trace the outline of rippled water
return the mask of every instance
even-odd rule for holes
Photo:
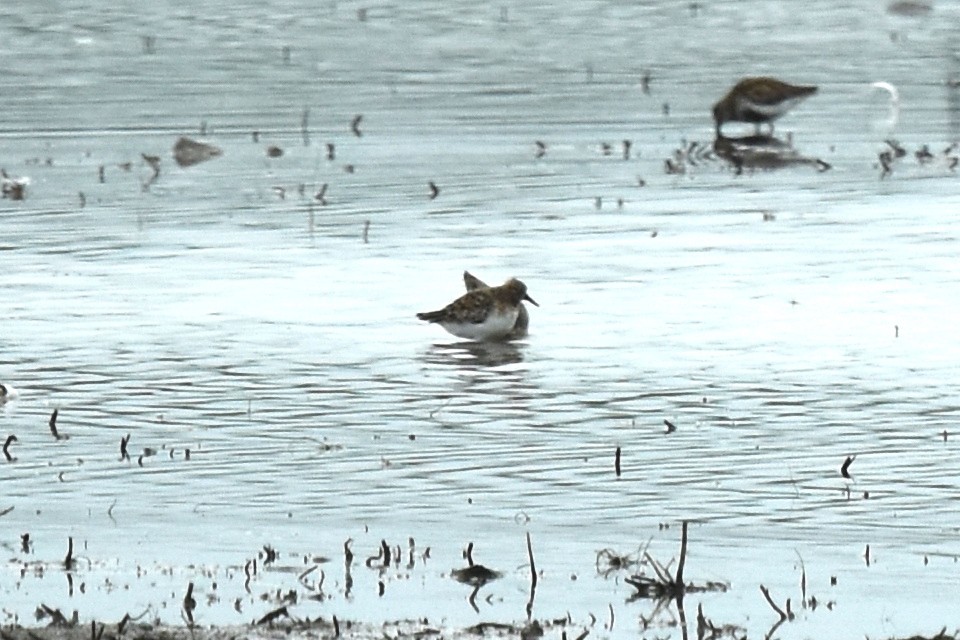
[[[291,614],[372,620],[425,616],[453,624],[524,619],[529,587],[525,533],[530,532],[540,573],[533,615],[569,618],[598,636],[635,637],[652,615],[650,634],[680,637],[670,613],[636,600],[620,574],[597,575],[596,551],[634,552],[643,544],[664,563],[677,554],[681,520],[691,521],[686,580],[729,582],[730,591],[688,597],[687,609],[760,635],[777,620],[758,585],[799,613],[779,637],[910,634],[960,626],[950,599],[956,571],[960,460],[954,434],[958,413],[957,269],[960,187],[943,151],[958,135],[957,11],[946,5],[912,18],[892,14],[880,3],[807,2],[802,9],[773,2],[495,4],[219,3],[200,10],[171,3],[94,5],[68,1],[0,7],[0,166],[30,180],[25,201],[2,200],[0,378],[20,391],[0,412],[1,435],[16,434],[2,477],[2,619],[28,621],[40,603],[91,619],[116,621],[127,612],[178,623],[187,582],[196,583],[201,624],[247,622],[279,606],[278,594],[298,592]],[[809,166],[739,175],[709,156],[669,176],[663,162],[692,141],[711,144],[710,105],[740,76],[767,73],[822,88],[777,125],[801,151],[833,166],[821,174]],[[491,282],[521,276],[535,299],[529,339],[510,345],[469,345],[413,318],[460,295],[464,268]],[[469,588],[448,578],[471,540],[476,561],[506,572],[468,604]],[[180,134],[217,144],[224,156],[186,170],[174,165],[169,151]],[[380,572],[363,565],[384,540],[404,550],[402,565]],[[892,81],[902,94],[900,122],[887,130],[887,97],[869,85]],[[910,151],[883,180],[877,158],[891,136]],[[266,544],[281,554],[247,583],[244,568]],[[296,578],[323,557],[323,598]],[[68,579],[61,563],[72,535],[79,563]],[[348,589],[342,548],[349,537],[356,555]],[[161,155],[161,174],[155,182],[140,154]],[[821,606],[802,609],[801,576]],[[911,154],[925,143],[936,157],[922,165]],[[131,460],[120,459],[120,440],[129,433]],[[55,407],[61,440],[46,425]],[[622,476],[614,475],[615,448],[622,450]],[[847,480],[839,466],[855,454]]]

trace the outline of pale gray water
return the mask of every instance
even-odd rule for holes
[[[247,622],[279,605],[260,594],[298,590],[294,615],[378,620],[424,616],[454,624],[523,619],[529,580],[524,535],[531,532],[541,578],[533,610],[536,617],[570,617],[599,636],[636,637],[653,604],[626,601],[633,588],[595,574],[596,550],[632,551],[651,538],[651,554],[665,561],[677,553],[680,520],[692,520],[687,580],[730,582],[730,591],[690,598],[686,608],[761,636],[777,619],[757,588],[763,583],[800,613],[777,633],[786,638],[906,635],[960,626],[952,600],[956,571],[960,463],[955,434],[958,414],[957,253],[960,184],[940,153],[957,135],[957,10],[945,5],[918,19],[891,15],[877,2],[826,3],[723,2],[710,4],[585,2],[533,7],[523,3],[217,3],[196,11],[172,3],[95,5],[67,2],[0,7],[0,167],[31,180],[25,201],[0,200],[3,311],[0,380],[18,387],[21,397],[2,406],[0,435],[16,434],[15,462],[0,465],[3,557],[0,604],[3,621],[29,620],[39,603],[107,622],[142,611],[176,624],[187,582],[197,583],[199,623]],[[711,142],[710,106],[738,77],[764,73],[822,87],[777,125],[803,152],[833,165],[825,174],[808,167],[738,176],[715,160],[666,176],[663,161],[688,140]],[[460,296],[464,268],[491,282],[521,276],[537,301],[529,339],[515,345],[469,346],[413,317]],[[470,589],[447,578],[470,540],[477,560],[507,574],[480,591],[478,616],[467,602]],[[182,133],[222,146],[225,156],[189,169],[177,169],[168,152]],[[908,156],[881,182],[877,156],[890,134],[912,151],[927,143],[938,158],[924,167]],[[417,562],[379,574],[362,563],[385,540],[406,550],[408,536],[416,539]],[[868,85],[877,79],[894,83],[902,93],[901,121],[892,134],[882,129],[887,99]],[[243,566],[267,543],[282,557],[244,591]],[[325,555],[325,601],[314,600],[296,577]],[[356,555],[350,598],[344,592],[342,544],[352,536]],[[78,545],[72,593],[60,564],[70,535]],[[147,189],[142,153],[162,155],[161,177]],[[799,609],[802,556],[809,594],[834,608]],[[680,636],[668,613],[659,613],[648,634]],[[67,440],[54,441],[46,423],[54,407]],[[119,461],[119,440],[129,432],[132,461]],[[840,464],[853,453],[852,481],[839,476]],[[623,449],[623,476],[612,473],[615,447]],[[613,632],[601,628],[611,604],[617,614]],[[308,108],[309,146],[300,135],[303,111]],[[285,148],[283,158],[266,158],[270,143]],[[18,536],[28,532],[34,543],[23,554]],[[326,207],[311,197],[326,182]],[[160,450],[137,465],[145,446]],[[362,138],[349,130],[360,113]]]

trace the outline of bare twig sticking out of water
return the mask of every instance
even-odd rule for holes
[[[676,583],[680,585],[682,591],[684,587],[683,576],[683,572],[685,564],[687,545],[687,531],[688,525],[687,521],[683,521],[682,526],[682,533],[680,557],[677,569],[676,579]]]
[[[348,538],[343,544],[345,559],[345,566],[350,567],[353,561],[354,555],[350,547],[353,541],[353,538]]]
[[[265,567],[270,564],[276,561],[278,557],[278,552],[274,548],[269,545],[264,545],[262,553],[264,559],[263,563]]]
[[[335,160],[335,145],[332,143],[326,143],[326,159],[330,161]]]
[[[615,473],[618,478],[621,476],[621,447],[617,446],[615,454]]]
[[[406,566],[407,570],[412,570],[415,565],[415,541],[413,537],[408,537],[408,562]]]
[[[363,135],[359,127],[363,117],[361,114],[354,117],[351,123],[351,129],[355,136],[360,137]]]
[[[185,596],[184,597],[182,604],[186,617],[190,626],[194,625],[193,612],[196,607],[196,602],[193,596],[194,583],[190,582]]]
[[[110,519],[115,522],[115,520],[112,515],[112,512],[117,503],[117,500],[115,499],[108,509],[107,514]]]
[[[129,442],[131,435],[127,434],[125,437],[121,437],[120,447],[121,459],[124,460],[129,460],[129,455],[127,450],[127,446]]]
[[[471,540],[466,548],[463,553],[463,557],[467,560],[469,568],[470,567],[474,566],[474,562],[472,556],[472,552],[474,544]]]
[[[781,609],[773,600],[768,589],[764,585],[760,585],[760,589],[769,605],[780,617],[780,622],[787,620],[793,620],[795,617],[791,610],[790,599],[788,598],[785,603],[785,610]]]
[[[159,178],[160,172],[160,156],[150,155],[141,153],[143,160],[151,167],[153,174],[146,181],[142,183],[142,190],[145,191],[149,190],[150,186]]]
[[[364,244],[368,244],[368,237],[370,226],[370,221],[366,220],[364,224],[363,232],[362,237]]]
[[[97,624],[95,620],[91,622],[91,640],[101,640],[106,626],[105,624],[101,624],[99,630],[99,634],[97,631]]]
[[[17,437],[11,433],[7,438],[3,447],[3,453],[7,461],[13,461],[14,459],[9,452],[9,448],[11,444],[18,441]]]
[[[865,550],[864,556],[866,564],[869,567],[871,563],[870,550],[870,546],[871,545],[867,544]]]
[[[432,200],[438,196],[440,191],[436,184],[432,181],[428,181],[428,186],[430,190],[430,194],[429,199]]]
[[[667,433],[672,433],[672,432],[676,431],[676,426],[671,421],[664,419],[664,423],[667,428],[666,434]]]
[[[72,570],[74,565],[73,552],[73,540],[72,536],[68,538],[68,550],[63,562],[65,569],[68,571]]]
[[[339,622],[335,614],[334,616],[333,614],[332,621],[334,629],[334,638],[340,638],[340,631]]]
[[[857,455],[847,456],[847,457],[841,467],[840,472],[844,478],[851,479],[851,477],[848,470],[850,466],[855,459]]]
[[[532,612],[538,578],[532,548],[531,537],[529,531],[526,534],[526,541],[529,561],[530,565],[531,579],[530,596],[526,606],[526,612],[529,621],[532,616]]]
[[[46,605],[41,603],[40,610],[45,614],[51,616],[51,622],[49,626],[58,627],[68,627],[73,626],[70,620],[69,622],[59,609],[53,609]]]
[[[86,198],[85,194],[81,191],[78,192],[79,200],[79,204],[80,208],[84,208],[86,204]]]
[[[13,511],[15,507],[12,506],[5,509],[1,510],[0,511],[0,517],[4,516],[8,514]]]
[[[535,153],[535,158],[542,158],[545,154],[547,149],[546,144],[539,140],[538,139],[535,143],[537,149]]]
[[[805,566],[803,560],[798,551],[794,550],[797,554],[801,567],[801,578],[800,583],[801,589],[802,603],[806,603],[806,579]]]
[[[58,409],[54,409],[51,415],[48,423],[50,430],[52,434],[57,440],[66,439],[66,437],[59,434],[57,428],[56,423],[58,415]]]
[[[344,544],[345,566],[345,579],[344,596],[348,599],[350,598],[353,585],[353,581],[351,568],[354,557],[349,545],[353,542],[352,538],[348,538]]]
[[[630,154],[632,145],[632,141],[628,140],[623,140],[622,142],[623,156],[623,160],[630,160]]]
[[[328,183],[324,183],[319,190],[315,193],[314,198],[316,200],[323,206],[326,206],[327,204],[325,197],[326,192],[328,188]]]
[[[368,557],[365,563],[368,568],[373,568],[375,562],[380,561],[380,565],[378,568],[382,571],[390,566],[392,556],[392,552],[389,546],[383,538],[382,540],[377,555]]]

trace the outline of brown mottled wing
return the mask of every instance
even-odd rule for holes
[[[479,289],[469,292],[454,302],[447,306],[444,310],[449,318],[462,322],[480,324],[486,320],[492,307],[491,297],[487,289]]]
[[[751,103],[762,106],[774,106],[784,101],[811,94],[818,88],[814,86],[796,86],[771,78],[758,78],[751,82],[748,86],[744,87],[744,97]]]

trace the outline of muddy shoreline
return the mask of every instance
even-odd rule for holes
[[[510,637],[534,640],[548,634],[572,638],[586,637],[588,631],[569,624],[567,620],[540,621],[518,624],[483,622],[464,628],[455,628],[442,624],[432,624],[428,619],[395,621],[378,625],[359,622],[320,618],[316,620],[302,620],[284,619],[270,623],[216,626],[172,626],[161,624],[128,623],[102,624],[95,622],[84,624],[78,622],[34,627],[11,625],[0,626],[0,639],[5,640],[116,640],[123,637],[132,640],[231,640],[237,638],[257,638],[265,640],[331,638],[343,638],[360,640],[387,639],[405,637],[423,638],[442,637],[447,638]]]
[[[359,622],[319,619],[311,621],[286,619],[273,623],[217,626],[172,626],[160,624],[100,624],[92,621],[89,625],[79,623],[55,624],[39,627],[8,625],[0,626],[0,640],[117,640],[124,637],[133,640],[234,640],[238,638],[254,638],[264,640],[280,640],[285,639],[304,640],[342,638],[358,640],[395,640],[401,638],[519,638],[523,640],[534,640],[545,637],[582,640],[593,634],[590,630],[578,627],[565,619],[546,621],[533,620],[527,623],[478,623],[462,629],[441,624],[431,624],[428,619],[395,621],[377,625]],[[957,632],[950,633],[944,628],[941,632],[928,636],[918,635],[891,637],[890,640],[958,640]],[[742,636],[715,629],[698,629],[695,638],[747,638],[746,633]]]

